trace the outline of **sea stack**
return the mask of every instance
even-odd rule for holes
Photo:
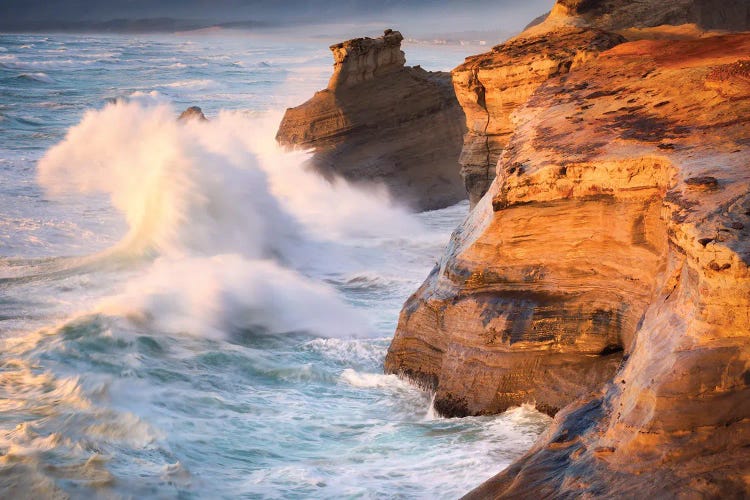
[[[527,402],[556,417],[551,428],[526,456],[470,494],[469,498],[591,497],[622,498],[744,498],[750,493],[750,231],[750,34],[709,33],[660,27],[639,32],[640,40],[632,41],[590,25],[608,23],[630,9],[629,2],[560,2],[549,19],[489,53],[469,59],[452,73],[472,133],[484,119],[498,140],[485,150],[499,158],[486,194],[478,200],[467,221],[455,231],[445,255],[418,291],[405,304],[385,364],[385,372],[403,375],[435,391],[435,410],[447,416],[493,414]],[[596,6],[614,8],[597,19],[578,15]],[[677,2],[690,13],[710,2]],[[655,15],[663,5],[655,1],[648,15]]]
[[[334,71],[327,88],[318,92],[304,104],[286,111],[277,134],[277,141],[284,146],[312,149],[311,167],[327,177],[340,176],[354,183],[386,184],[394,200],[418,210],[443,208],[464,199],[466,195],[459,173],[458,158],[461,150],[465,119],[453,90],[449,73],[426,71],[419,67],[405,66],[405,57],[401,47],[403,36],[398,31],[386,30],[382,37],[353,39],[330,46],[334,59]]]

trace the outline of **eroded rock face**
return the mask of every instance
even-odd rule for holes
[[[497,161],[515,128],[509,116],[548,78],[574,70],[581,60],[586,60],[624,40],[619,34],[630,40],[644,38],[696,38],[704,35],[706,30],[750,31],[750,3],[746,0],[647,0],[635,2],[628,0],[558,0],[546,20],[536,19],[519,36],[493,48],[491,52],[468,58],[465,63],[453,70],[453,80],[456,93],[467,116],[467,133],[460,161],[464,180],[473,207],[486,192],[492,182]],[[682,26],[673,29],[662,25]]]
[[[312,167],[326,176],[339,175],[353,182],[386,184],[394,199],[418,210],[444,208],[467,197],[460,177],[458,161],[464,132],[464,114],[456,99],[448,73],[428,72],[419,67],[406,67],[404,55],[400,48],[402,36],[399,32],[387,30],[384,36],[378,39],[362,38],[331,46],[334,57],[334,72],[327,89],[317,92],[313,98],[298,107],[288,109],[281,123],[277,136],[279,144],[313,149]]]
[[[467,58],[465,62],[452,71],[454,88],[459,101],[466,115],[467,132],[460,158],[461,172],[473,207],[486,192],[494,178],[496,164],[515,127],[511,117],[512,113],[525,102],[540,85],[550,78],[568,73],[600,52],[625,41],[621,36],[593,29],[573,27],[562,27],[554,31],[527,37],[523,35],[495,47],[490,52]]]
[[[328,89],[334,89],[356,85],[403,69],[406,61],[404,53],[400,48],[403,37],[399,31],[386,30],[383,36],[377,39],[367,38],[360,38],[350,40],[330,46],[334,59],[334,72],[329,82]]]
[[[646,40],[618,45],[574,72],[546,81],[516,114],[518,126],[501,159],[491,190],[453,237],[447,256],[405,307],[385,364],[387,371],[409,375],[436,389],[436,407],[454,415],[494,412],[522,402],[535,402],[541,409],[558,408],[576,401],[558,414],[552,427],[526,456],[470,494],[470,498],[584,497],[665,498],[740,498],[750,493],[750,273],[750,141],[750,90],[747,85],[750,34],[686,40]]]
[[[608,30],[617,30],[633,27],[646,27],[664,25],[696,24],[703,29],[741,31],[750,29],[750,4],[745,0],[649,0],[636,2],[629,0],[558,0],[551,13],[551,17],[579,16],[587,25]]]
[[[386,362],[386,371],[407,375],[436,390],[435,408],[448,415],[494,413],[527,401],[550,413],[614,380],[602,404],[607,415],[596,441],[620,450],[623,464],[639,450],[665,457],[659,447],[681,433],[691,433],[750,418],[747,396],[750,364],[750,284],[747,266],[750,256],[746,226],[750,229],[750,177],[747,149],[750,132],[750,93],[738,94],[745,84],[750,34],[685,41],[645,41],[621,44],[574,72],[546,81],[516,114],[518,126],[502,157],[491,190],[454,235],[445,259],[404,307]],[[510,496],[532,491],[511,489],[512,476],[506,474],[503,484]],[[624,354],[628,362],[615,378]],[[538,488],[548,471],[539,472]]]

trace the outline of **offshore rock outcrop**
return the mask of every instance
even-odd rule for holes
[[[201,122],[205,122],[208,121],[203,112],[201,108],[197,106],[191,106],[187,108],[179,115],[178,120],[184,122],[193,120],[197,120]]]
[[[691,497],[740,498],[750,493],[750,243],[750,141],[750,34],[683,40],[646,40],[620,44],[571,72],[544,82],[516,114],[517,127],[502,155],[491,190],[454,235],[445,258],[405,306],[386,361],[386,371],[407,375],[435,389],[435,408],[447,415],[494,413],[527,401],[552,414],[562,407],[551,428],[526,456],[470,494],[469,498],[584,497],[658,498]]]
[[[357,38],[330,47],[334,57],[334,72],[327,87],[302,105],[287,110],[277,134],[277,140],[281,145],[313,149],[312,167],[325,176],[339,175],[352,182],[384,183],[396,200],[419,210],[443,208],[467,197],[459,174],[458,159],[465,130],[463,112],[456,99],[448,73],[426,71],[419,67],[407,67],[400,47],[403,37],[399,32],[387,30],[382,38]]]

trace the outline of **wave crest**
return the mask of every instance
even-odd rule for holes
[[[257,325],[278,332],[308,330],[327,336],[353,335],[368,330],[367,322],[341,299],[333,287],[305,276],[302,269],[340,268],[346,260],[336,243],[343,238],[357,239],[367,235],[418,234],[423,230],[415,218],[391,203],[386,192],[378,189],[368,192],[338,180],[332,183],[303,168],[307,153],[282,153],[272,138],[276,117],[255,118],[239,113],[223,112],[209,122],[175,120],[176,112],[160,95],[151,93],[112,102],[100,110],[88,111],[62,142],[50,149],[38,164],[38,179],[50,194],[105,192],[125,219],[130,230],[120,243],[103,254],[105,258],[155,259],[146,272],[133,278],[123,293],[103,301],[101,309],[139,321],[147,321],[169,331],[180,330],[212,336],[228,330]]]

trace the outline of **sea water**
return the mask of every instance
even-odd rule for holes
[[[307,152],[280,152],[273,138],[284,108],[301,102],[326,84],[331,64],[327,45],[338,40],[248,36],[182,36],[0,35],[0,496],[139,498],[455,498],[490,477],[530,447],[549,420],[529,408],[518,408],[496,417],[442,419],[431,410],[431,394],[381,371],[402,303],[419,285],[439,257],[452,229],[467,215],[467,204],[415,215],[400,207],[382,186],[351,186],[342,181],[327,182],[304,169]],[[409,63],[435,70],[452,68],[472,49],[421,45],[406,48]],[[175,116],[188,105],[201,105],[210,121],[178,123]]]

